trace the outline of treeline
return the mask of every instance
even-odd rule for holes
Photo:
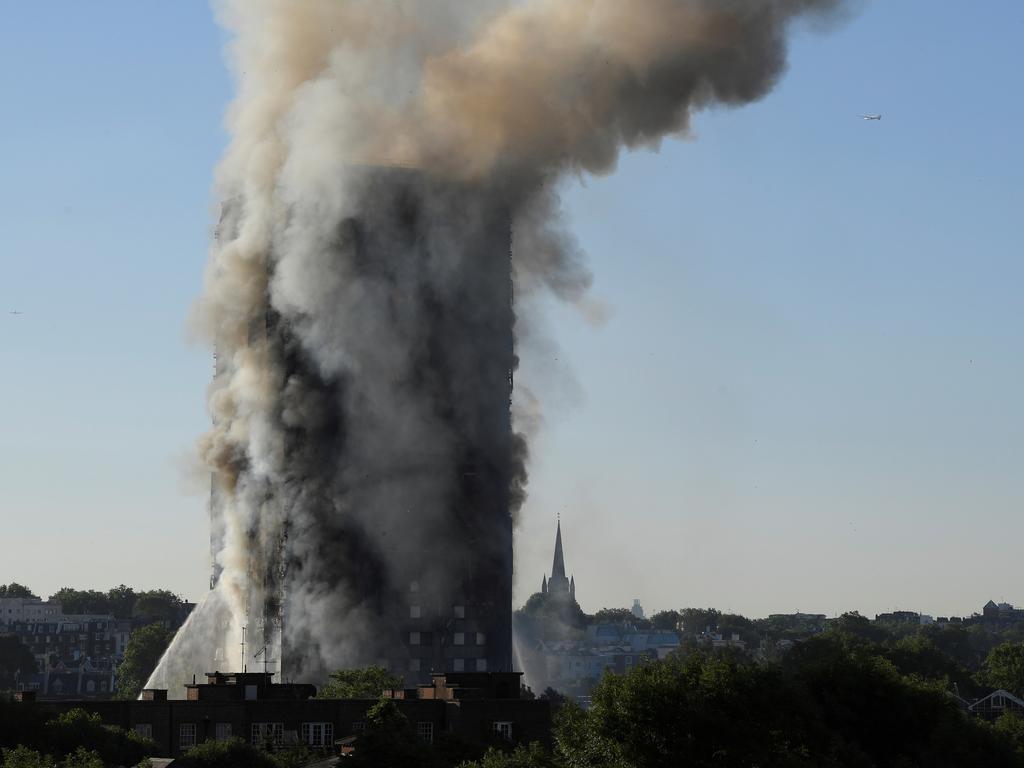
[[[143,622],[164,621],[173,624],[181,618],[184,602],[181,597],[167,590],[160,589],[137,591],[131,587],[122,584],[105,591],[77,589],[65,586],[50,596],[49,600],[60,602],[64,614],[71,615],[87,614],[100,615],[111,615],[118,619],[137,619]],[[0,597],[38,598],[39,596],[26,586],[14,582],[0,586]]]
[[[5,768],[102,768],[106,766],[137,766],[145,757],[156,756],[158,749],[155,743],[132,732],[103,725],[99,716],[79,709],[73,710],[49,720],[35,708],[0,700],[0,764]]]

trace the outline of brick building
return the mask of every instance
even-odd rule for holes
[[[366,727],[367,711],[376,703],[376,699],[315,699],[315,686],[303,684],[274,684],[271,673],[213,673],[207,674],[205,682],[186,685],[186,700],[168,700],[166,690],[147,690],[138,701],[32,701],[31,694],[22,694],[25,706],[34,706],[54,715],[79,707],[99,714],[105,724],[132,730],[157,742],[161,756],[177,757],[201,742],[239,737],[258,745],[269,744],[280,747],[297,744],[334,750],[338,742],[355,740]],[[415,688],[382,692],[395,701],[422,739],[432,742],[446,733],[470,743],[483,745],[499,739],[519,743],[550,741],[551,717],[549,701],[520,698],[520,673],[450,673],[433,675],[431,684]]]

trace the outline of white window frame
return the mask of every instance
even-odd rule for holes
[[[455,632],[453,636],[453,644],[459,646],[465,645],[465,632]]]
[[[487,672],[487,658],[478,658],[476,661],[476,672]]]
[[[428,744],[432,744],[434,739],[434,723],[430,721],[420,721],[416,723],[416,733],[417,737]]]
[[[411,631],[409,634],[409,644],[417,646],[421,644],[421,633],[417,631]]]
[[[465,619],[465,606],[461,605],[455,605],[453,608],[453,612],[454,618],[461,619]]]
[[[476,632],[476,643],[478,646],[482,646],[486,645],[486,634],[482,632]]]
[[[492,731],[497,737],[508,741],[512,741],[512,731],[513,723],[510,721],[494,721],[492,724]]]
[[[152,739],[152,723],[138,723],[133,726],[133,730],[136,735],[142,738]]]
[[[333,727],[333,722],[306,722],[301,724],[300,731],[300,739],[302,743],[316,747],[324,747],[331,746],[334,740]]]
[[[453,658],[453,672],[465,672],[465,659],[461,658]]]
[[[251,732],[251,743],[255,746],[260,746],[270,739],[275,746],[282,744],[284,739],[284,731],[282,722],[253,722]]]
[[[361,733],[365,732],[367,723],[364,721],[354,721],[352,724],[351,729],[353,733]]]
[[[421,609],[419,605],[411,605],[409,609],[409,614],[411,619],[417,619],[421,618]]]
[[[188,749],[196,746],[197,742],[197,725],[194,723],[180,723],[179,728],[178,746],[180,750]]]
[[[232,738],[232,723],[228,722],[217,722],[215,725],[215,739],[218,741],[225,741]]]

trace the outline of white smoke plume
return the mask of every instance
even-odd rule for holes
[[[232,667],[245,625],[254,651],[282,628],[253,626],[286,595],[284,633],[293,675],[315,675],[333,667],[375,661],[387,607],[365,595],[387,595],[412,578],[442,590],[464,560],[450,551],[488,547],[487,525],[454,511],[486,491],[460,491],[458,476],[472,476],[514,514],[525,493],[525,437],[505,435],[493,403],[507,402],[507,373],[514,368],[513,327],[507,263],[483,257],[507,219],[513,232],[512,271],[518,312],[545,291],[592,314],[588,266],[559,216],[557,182],[568,174],[609,173],[623,148],[656,147],[665,136],[687,133],[692,113],[707,106],[747,104],[767,94],[785,69],[787,36],[794,21],[833,19],[845,6],[838,0],[218,0],[215,11],[232,36],[229,54],[239,93],[227,116],[231,139],[215,183],[224,208],[198,314],[218,353],[218,372],[208,399],[215,424],[200,446],[214,479],[216,589],[175,641],[149,684],[173,689],[196,673]],[[423,573],[423,546],[444,562]],[[519,412],[539,413],[532,400]]]

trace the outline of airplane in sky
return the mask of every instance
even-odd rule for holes
[[[862,119],[867,120],[882,120],[882,114],[876,114],[874,115],[861,115]]]

